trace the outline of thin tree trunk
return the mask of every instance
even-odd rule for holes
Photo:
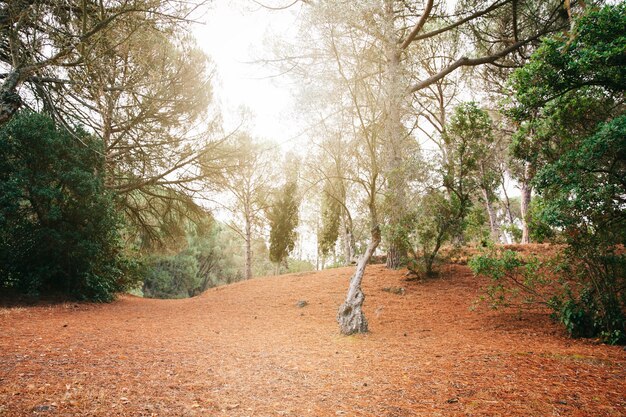
[[[252,238],[251,223],[250,219],[247,214],[245,217],[245,255],[244,259],[245,265],[245,279],[252,279],[252,255],[251,242]]]
[[[491,237],[494,243],[500,243],[500,230],[497,218],[497,216],[489,198],[489,194],[487,189],[483,188],[482,191],[486,209],[488,213],[490,226]]]
[[[365,299],[365,296],[361,289],[361,284],[365,269],[381,240],[380,230],[377,225],[372,231],[372,239],[365,252],[359,260],[354,274],[351,278],[348,293],[345,301],[339,308],[337,315],[337,320],[339,324],[341,333],[345,335],[350,335],[356,333],[364,333],[368,331],[368,325],[367,320],[362,310],[362,306]]]
[[[533,176],[532,168],[530,163],[526,161],[524,168],[524,177],[521,186],[521,206],[522,228],[522,236],[521,243],[526,244],[530,243],[529,228],[529,218],[530,214],[529,211],[532,195],[532,188],[531,183]]]
[[[342,216],[341,235],[343,251],[344,256],[345,260],[345,265],[350,265],[354,261],[355,251],[355,245],[354,238],[352,232],[352,220],[346,215]]]
[[[514,219],[511,210],[511,206],[510,199],[506,190],[504,174],[501,174],[502,180],[502,188],[505,199],[504,204],[504,208],[506,212],[508,219],[509,222],[512,226],[514,223]]]

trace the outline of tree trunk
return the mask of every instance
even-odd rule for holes
[[[345,335],[350,335],[356,333],[364,333],[368,331],[368,324],[365,316],[362,310],[362,307],[365,297],[361,289],[361,284],[365,269],[381,240],[380,230],[377,225],[372,231],[372,239],[365,252],[359,260],[354,274],[351,278],[348,293],[345,301],[339,308],[337,315],[337,320],[339,324],[341,333]]]
[[[396,241],[394,242],[390,242],[387,252],[386,267],[390,269],[397,269],[401,267],[405,264],[406,260],[407,248],[402,242]]]
[[[509,222],[512,226],[514,223],[514,219],[513,215],[511,211],[511,204],[510,199],[506,190],[504,174],[501,175],[502,179],[502,187],[504,198],[504,208],[506,212],[508,219]]]
[[[16,91],[20,83],[20,73],[17,71],[13,71],[9,73],[0,87],[0,126],[1,126],[8,122],[19,109],[22,104],[22,100]]]
[[[532,189],[531,182],[533,178],[533,175],[530,163],[526,162],[524,169],[524,177],[521,186],[521,206],[522,228],[522,236],[521,243],[526,244],[530,243],[529,228],[529,211],[532,195]]]
[[[388,244],[386,267],[390,269],[399,269],[406,261],[407,248],[405,242],[406,232],[403,224],[407,211],[407,182],[406,173],[403,168],[406,149],[404,140],[406,135],[402,122],[403,104],[405,97],[405,89],[402,83],[402,77],[400,58],[400,44],[396,34],[394,0],[384,0],[384,24],[386,69],[385,70],[384,87],[386,96],[385,109],[385,134],[388,144],[387,171],[386,209],[388,213],[390,236],[385,236]]]
[[[482,191],[486,209],[488,213],[490,226],[491,238],[494,243],[501,243],[500,236],[500,230],[497,218],[497,216],[489,198],[489,194],[487,189],[483,188]]]
[[[246,216],[245,221],[245,255],[244,259],[245,265],[245,279],[247,280],[252,278],[252,261],[251,238],[252,240],[251,222],[249,216]]]

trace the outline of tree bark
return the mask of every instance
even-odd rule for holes
[[[406,198],[407,179],[403,167],[404,162],[405,143],[404,138],[405,134],[402,124],[402,109],[404,98],[404,87],[402,86],[400,62],[401,46],[396,34],[394,4],[393,0],[385,0],[385,52],[386,64],[384,85],[386,97],[385,110],[385,133],[389,151],[387,167],[386,209],[388,213],[391,236],[387,236],[388,244],[386,267],[390,269],[398,269],[406,262],[407,249],[404,239],[406,233],[403,229],[403,222],[407,209]],[[415,37],[423,24],[417,25],[407,40]],[[425,10],[427,15],[430,10]],[[408,46],[410,41],[404,47]]]
[[[20,79],[20,73],[17,71],[11,71],[5,79],[0,88],[0,126],[1,126],[8,122],[19,109],[22,105],[22,101],[20,97],[16,92],[21,80]]]
[[[402,242],[394,241],[390,243],[387,251],[386,266],[389,269],[397,269],[401,267],[405,263],[408,250]]]
[[[497,216],[489,198],[489,193],[487,189],[483,188],[482,191],[486,209],[488,213],[489,218],[490,228],[491,237],[494,243],[500,243],[501,241],[499,224],[498,223]]]
[[[365,299],[365,296],[361,289],[361,284],[365,269],[381,240],[380,230],[377,225],[372,231],[372,239],[365,252],[359,260],[354,274],[351,278],[348,293],[345,301],[339,308],[337,315],[337,320],[339,324],[341,333],[345,335],[350,335],[356,333],[364,333],[368,331],[368,322],[362,310],[362,306]]]
[[[521,184],[521,206],[522,228],[522,233],[521,244],[526,244],[530,243],[529,228],[529,218],[530,214],[529,211],[532,195],[532,187],[531,182],[534,175],[531,164],[526,161],[524,168],[524,177]]]

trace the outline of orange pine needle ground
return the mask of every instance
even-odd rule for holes
[[[0,309],[0,416],[52,415],[61,416],[477,416],[626,416],[626,354],[622,348],[601,345],[591,340],[569,340],[560,327],[550,321],[547,312],[469,310],[484,283],[462,265],[444,265],[440,278],[423,282],[406,282],[401,271],[390,271],[379,265],[368,266],[364,281],[365,311],[370,323],[370,334],[347,337],[339,336],[335,319],[336,309],[343,300],[352,268],[256,279],[210,290],[196,298],[183,300],[151,300],[125,296],[110,305],[70,304]],[[404,295],[382,290],[389,287],[404,287]],[[300,299],[309,302],[303,309],[295,305]]]

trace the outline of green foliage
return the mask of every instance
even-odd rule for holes
[[[340,218],[342,210],[342,204],[333,193],[333,184],[328,181],[322,194],[322,205],[321,210],[322,224],[318,239],[318,250],[320,254],[327,255],[334,250],[335,244],[339,236]]]
[[[119,231],[122,221],[116,213],[112,195],[104,189],[103,162],[100,143],[81,129],[70,132],[57,128],[48,116],[23,111],[0,130],[0,285],[31,294],[43,294],[51,292],[61,292],[79,299],[98,301],[110,301],[116,293],[135,286],[138,268],[131,259],[124,256]]]
[[[147,272],[145,277],[143,290],[144,296],[152,298],[182,298],[191,297],[201,292],[198,260],[187,253],[183,253],[173,256],[161,257],[157,256],[146,259],[146,266]]]
[[[567,258],[571,271],[571,288],[561,294],[554,303],[557,314],[572,335],[598,335],[609,343],[625,342],[626,280],[624,255],[617,250],[626,241],[626,182],[626,117],[624,113],[624,89],[626,85],[626,4],[622,3],[588,11],[577,19],[569,36],[554,36],[545,40],[526,66],[513,74],[511,84],[515,92],[515,105],[509,113],[523,124],[517,138],[526,138],[527,143],[518,142],[519,155],[530,161],[542,163],[533,183],[543,200],[535,215],[539,221],[553,229],[561,230],[568,245]]]
[[[428,275],[433,274],[433,267],[440,249],[445,242],[455,239],[460,242],[468,225],[467,215],[471,213],[472,197],[480,186],[491,187],[485,183],[488,177],[488,156],[490,147],[494,139],[493,134],[492,122],[487,112],[479,108],[475,102],[465,102],[456,107],[443,136],[446,152],[441,164],[441,171],[445,192],[438,190],[430,190],[422,199],[415,215],[415,234],[421,251],[411,268],[421,270]],[[470,222],[473,226],[471,232],[480,234],[480,212],[476,209]]]
[[[516,94],[515,98],[518,104],[511,113],[517,120],[527,120],[535,116],[537,109],[543,109],[563,95],[583,88],[599,86],[609,94],[623,91],[626,81],[626,16],[626,3],[621,3],[616,5],[606,6],[598,10],[592,10],[577,19],[573,31],[568,35],[554,36],[544,39],[541,46],[533,55],[530,62],[521,69],[514,72],[510,81]],[[582,97],[572,109],[585,107],[580,104],[589,98]],[[575,119],[580,120],[582,114],[575,112]]]
[[[315,267],[311,262],[304,260],[292,258],[286,259],[285,264],[281,268],[279,272],[281,274],[288,273],[292,273],[309,272],[315,270]]]
[[[618,252],[618,247],[607,247],[604,242],[599,242],[594,239],[588,240],[590,236],[582,236],[580,242],[571,242],[567,252],[575,281],[571,284],[573,288],[565,293],[562,301],[557,304],[563,314],[567,314],[572,311],[576,311],[576,317],[581,316],[581,320],[577,321],[569,320],[565,323],[573,335],[598,336],[608,343],[626,343],[626,296],[625,292],[626,284],[626,255]]]
[[[529,209],[529,218],[528,222],[531,241],[539,243],[550,242],[554,242],[557,236],[557,232],[555,228],[551,226],[543,217],[546,207],[546,203],[544,198],[540,196],[535,196],[532,200]]]
[[[270,247],[269,258],[272,262],[279,263],[285,260],[289,254],[295,247],[296,233],[296,228],[298,224],[298,218],[299,202],[297,199],[297,184],[291,180],[285,184],[276,199],[269,211],[268,216],[271,228],[270,233]]]
[[[449,198],[444,192],[437,190],[431,190],[421,200],[418,212],[420,214],[415,217],[415,233],[420,250],[415,261],[418,265],[409,265],[413,269],[417,269],[423,272],[427,275],[432,275],[434,271],[433,267],[437,258],[441,246],[452,237],[462,233],[463,223],[461,216],[462,209],[461,204],[455,197]]]
[[[473,242],[477,242],[484,246],[491,240],[491,234],[489,226],[488,214],[483,206],[473,205],[469,211],[466,220],[465,235],[466,241]]]
[[[243,240],[233,233],[226,230],[218,223],[212,223],[209,227],[190,230],[187,235],[187,244],[184,249],[174,255],[163,255],[153,254],[145,259],[145,274],[143,290],[144,296],[155,298],[181,298],[192,297],[212,287],[237,281],[243,279],[242,266],[242,257],[232,249],[243,247]]]
[[[465,102],[456,107],[443,137],[446,148],[446,157],[443,163],[443,178],[444,186],[456,195],[460,203],[461,214],[464,218],[470,205],[470,197],[478,186],[481,180],[483,164],[490,145],[493,140],[492,122],[487,112],[479,108],[475,102]]]
[[[387,262],[387,267],[399,268],[407,264],[407,253],[412,243],[410,237],[411,232],[415,229],[415,213],[410,213],[410,212],[397,219],[392,223],[385,224],[381,229],[385,244],[387,247],[387,256],[394,256],[396,264]]]
[[[475,275],[489,276],[491,283],[485,289],[485,298],[493,308],[513,306],[522,307],[531,307],[535,305],[543,305],[553,309],[553,318],[561,322],[572,337],[599,337],[608,344],[626,343],[625,322],[623,314],[624,296],[619,287],[624,285],[623,278],[621,284],[616,284],[614,276],[624,277],[626,270],[626,258],[615,254],[604,258],[607,267],[612,270],[601,273],[595,272],[595,278],[589,283],[589,269],[596,265],[597,255],[590,256],[577,262],[572,262],[571,257],[541,260],[534,256],[525,259],[515,252],[492,249],[488,252],[470,259],[469,265]]]
[[[550,264],[540,261],[537,257],[521,258],[515,251],[490,249],[488,252],[470,259],[469,266],[476,275],[483,275],[491,278],[491,283],[486,289],[486,296],[492,308],[515,306],[522,307],[537,304],[550,305],[551,299],[555,294],[553,290],[551,280],[538,272],[545,270]]]
[[[599,126],[596,133],[583,139],[578,148],[565,153],[555,162],[547,166],[539,172],[536,181],[538,189],[545,195],[546,205],[544,212],[545,220],[559,227],[567,229],[572,233],[601,234],[610,242],[623,243],[626,235],[626,215],[624,209],[626,202],[626,184],[623,180],[626,176],[626,115],[621,115],[610,121]]]

